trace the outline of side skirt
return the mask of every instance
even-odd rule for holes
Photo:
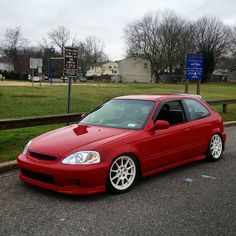
[[[204,155],[200,155],[202,156],[197,156],[193,158],[178,162],[172,164],[159,168],[158,168],[151,170],[142,173],[142,176],[146,177],[154,174],[163,172],[167,170],[175,168],[179,166],[180,166],[193,162],[201,160],[206,158],[206,156]]]

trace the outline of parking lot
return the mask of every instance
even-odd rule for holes
[[[107,235],[229,235],[235,235],[236,229],[236,163],[235,159],[236,147],[236,127],[226,129],[228,136],[227,146],[222,159],[218,162],[213,163],[201,161],[140,180],[131,191],[121,195],[111,195],[106,193],[92,196],[71,196],[59,194],[44,190],[21,183],[18,179],[18,170],[4,173],[0,175],[0,235]]]

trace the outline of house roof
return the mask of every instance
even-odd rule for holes
[[[115,61],[116,62],[112,61],[107,61],[105,62],[100,62],[91,64],[90,66],[94,67],[99,66],[101,66],[108,63],[119,63]]]
[[[123,59],[118,61],[119,62],[133,58],[141,59],[149,61],[147,58],[139,56],[131,56],[127,57]]]

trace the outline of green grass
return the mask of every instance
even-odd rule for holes
[[[0,151],[1,149],[0,156],[0,162],[2,162],[16,159],[16,156],[20,154],[22,151],[27,142],[34,137],[38,135],[57,128],[62,127],[59,125],[51,125],[49,126],[42,126],[30,128],[26,128],[9,130],[0,131]]]
[[[0,82],[0,119],[29,117],[62,114],[66,112],[67,86],[36,86],[32,87],[16,86],[1,86]],[[72,86],[71,101],[71,112],[85,112],[91,110],[99,104],[113,97],[131,94],[149,94],[172,93],[184,93],[184,84],[139,84],[135,83],[131,84],[105,84],[99,83],[95,85],[87,83],[80,86]],[[17,154],[21,152],[22,149],[29,139],[36,136],[41,133],[54,129],[61,125],[49,125],[51,126],[46,126],[0,131],[0,162],[15,159]],[[224,99],[231,99],[236,98],[236,84],[203,84],[201,87],[201,94],[205,100]],[[214,107],[222,116],[225,121],[236,120],[236,104],[228,106],[228,113],[222,115],[222,106],[216,106]],[[196,93],[196,84],[189,84],[189,93]]]

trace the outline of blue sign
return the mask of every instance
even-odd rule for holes
[[[200,80],[202,79],[203,73],[202,75],[203,67],[203,56],[198,54],[187,54],[186,72],[186,78],[189,80],[195,79]]]

